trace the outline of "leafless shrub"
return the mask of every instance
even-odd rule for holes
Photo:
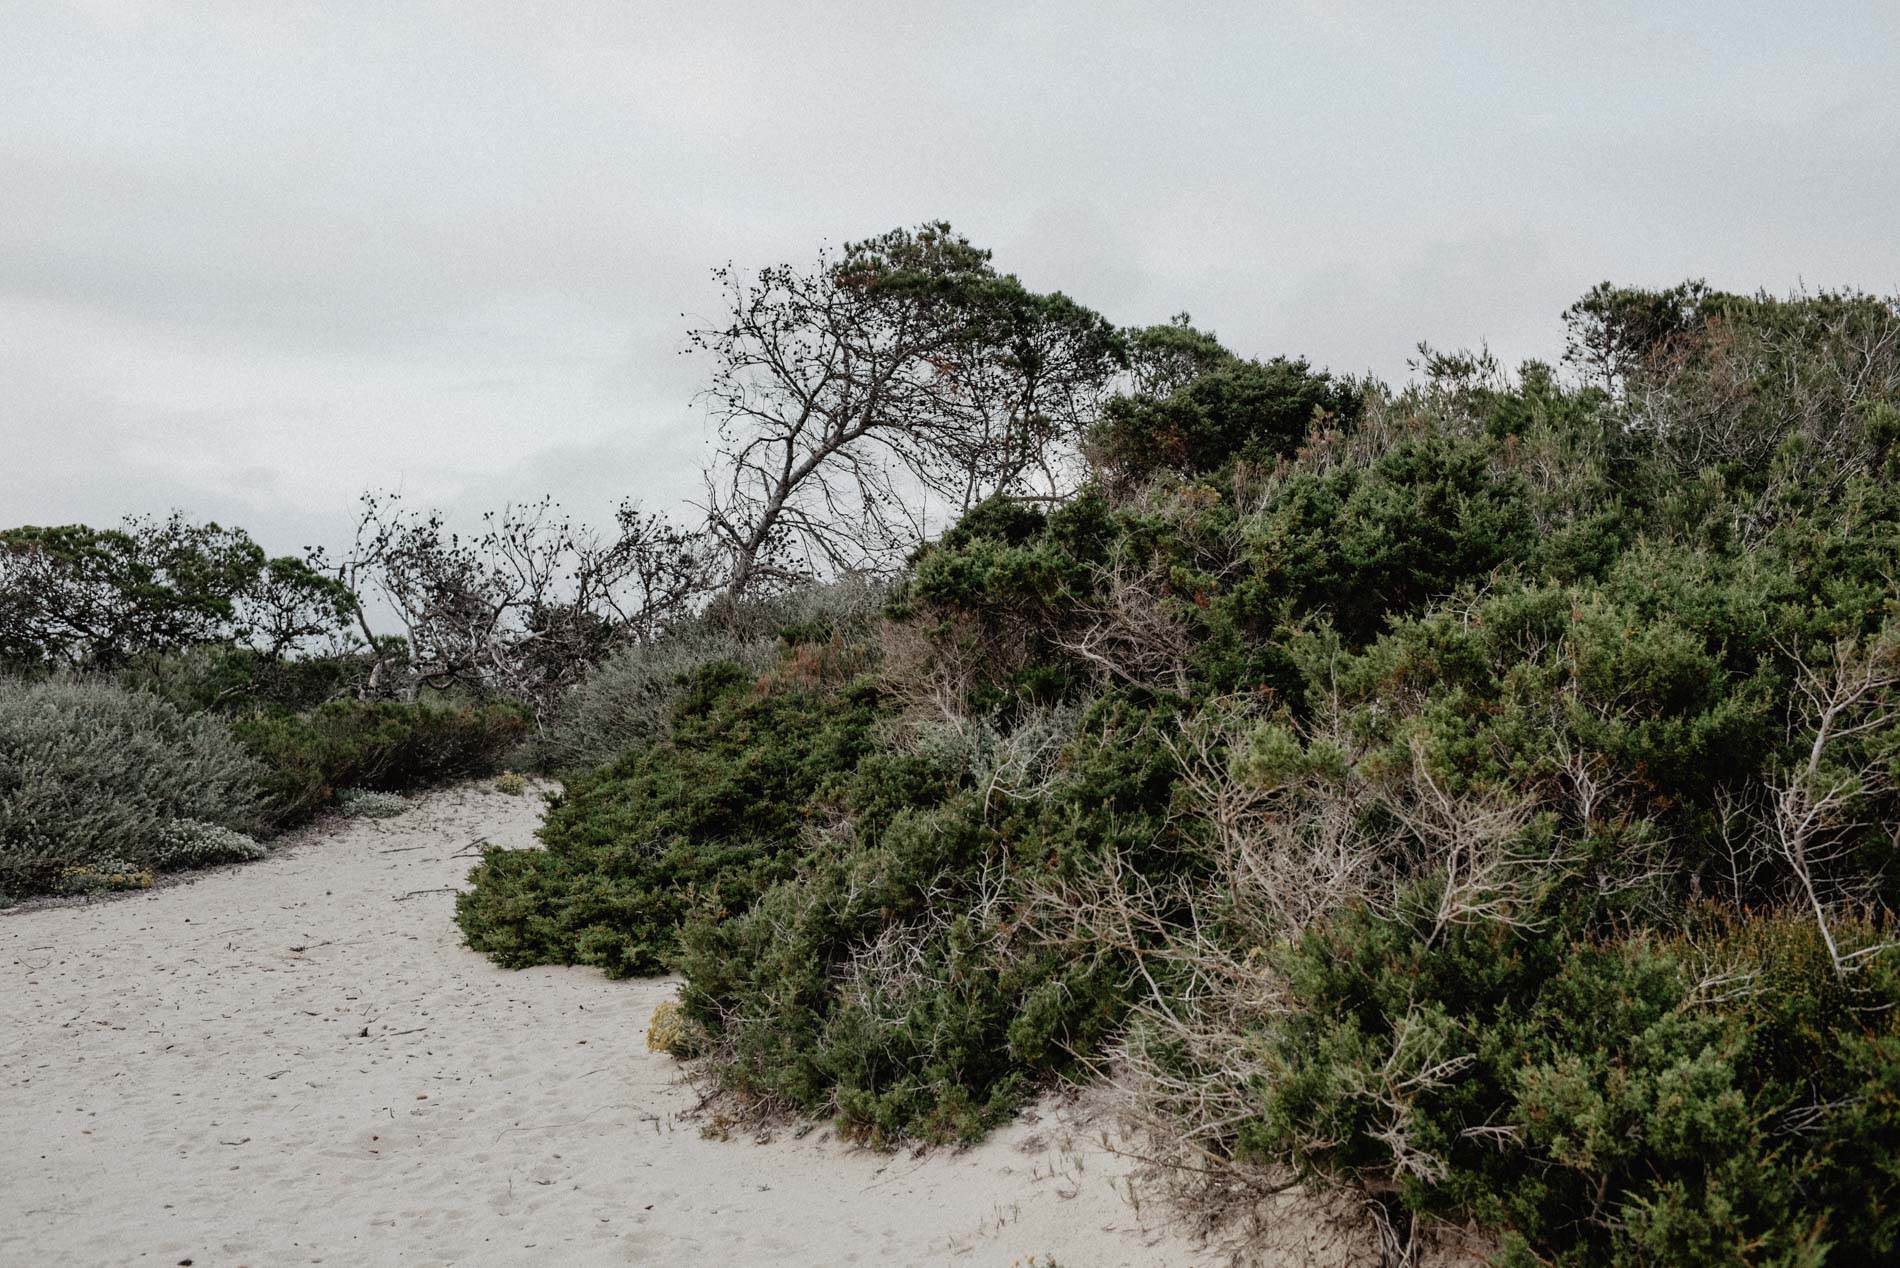
[[[878,629],[881,680],[908,715],[954,720],[971,714],[970,701],[981,687],[1003,682],[1012,674],[1034,663],[1034,630],[1028,622],[982,621],[963,613],[951,613],[931,622],[916,619],[886,622]]]
[[[1725,786],[1715,789],[1714,806],[1718,821],[1718,856],[1708,875],[1707,887],[1718,898],[1737,908],[1746,904],[1751,896],[1764,891],[1763,877],[1772,867],[1775,852],[1759,826],[1767,821],[1769,793],[1758,787],[1737,788]],[[1692,889],[1700,894],[1705,882],[1700,874],[1692,879]]]
[[[1104,680],[1183,695],[1188,691],[1188,658],[1197,642],[1189,625],[1174,611],[1164,572],[1158,566],[1137,564],[1125,542],[1118,542],[1106,563],[1094,565],[1092,593],[1076,603],[1077,626],[1057,637],[1058,645],[1094,669]]]
[[[1233,1154],[1237,1128],[1257,1112],[1253,1089],[1272,1072],[1268,1054],[1273,1024],[1288,1006],[1282,984],[1265,961],[1264,949],[1290,928],[1288,910],[1322,902],[1307,888],[1293,894],[1280,883],[1323,850],[1294,816],[1276,817],[1299,792],[1263,789],[1236,772],[1234,756],[1260,718],[1255,701],[1221,701],[1172,743],[1189,793],[1186,812],[1205,822],[1219,879],[1211,885],[1162,882],[1136,872],[1116,853],[1105,854],[1077,876],[1040,879],[1028,895],[1027,920],[1043,936],[1098,957],[1118,955],[1132,965],[1138,997],[1130,1027],[1100,1065],[1111,1076],[1105,1093],[1141,1166],[1142,1185],[1166,1196],[1172,1211],[1204,1232],[1228,1225],[1238,1213],[1264,1214],[1268,1199],[1290,1191],[1290,1178],[1280,1166],[1253,1164]]]
[[[858,945],[833,973],[841,1003],[886,1027],[897,1029],[920,996],[945,988],[956,968],[944,961],[940,953],[956,924],[966,931],[968,949],[989,964],[1005,969],[1010,961],[1007,912],[1014,906],[1006,857],[998,856],[985,861],[972,884],[959,885],[953,894],[943,881],[924,894],[920,915],[911,921],[882,924],[873,938]]]
[[[1682,868],[1671,851],[1671,840],[1649,817],[1630,813],[1634,799],[1643,793],[1641,782],[1600,753],[1587,751],[1555,717],[1551,742],[1558,773],[1555,792],[1548,798],[1564,827],[1584,835],[1615,839],[1616,849],[1599,857],[1590,878],[1600,895],[1622,895],[1626,901],[1647,906],[1651,913],[1660,916]],[[1730,861],[1739,869],[1740,857],[1732,857]],[[1718,801],[1730,790],[1718,790]]]
[[[1428,946],[1458,924],[1492,923],[1521,928],[1537,928],[1541,922],[1534,913],[1538,898],[1576,862],[1554,833],[1532,831],[1534,806],[1523,796],[1487,792],[1449,793],[1422,745],[1413,743],[1409,771],[1381,786],[1380,807],[1403,827],[1400,849],[1401,863],[1395,874],[1406,882],[1430,878],[1435,899],[1424,944]],[[1395,911],[1405,900],[1395,893],[1391,901]]]
[[[411,511],[394,495],[366,494],[352,548],[336,559],[315,551],[313,561],[357,594],[356,615],[366,641],[375,648],[387,645],[373,635],[370,603],[379,602],[401,623],[407,655],[405,665],[383,656],[372,679],[372,690],[411,694],[420,687],[458,688],[484,696],[505,696],[528,702],[544,726],[559,698],[616,644],[648,642],[685,613],[708,586],[707,561],[690,536],[627,502],[618,509],[614,531],[604,536],[575,525],[548,500],[484,517],[484,531],[467,539],[448,530],[440,514]]]
[[[1246,768],[1245,757],[1263,722],[1263,702],[1256,697],[1238,696],[1213,701],[1181,735],[1166,741],[1177,762],[1187,805],[1208,831],[1220,884],[1231,897],[1232,914],[1255,946],[1298,932],[1323,914],[1391,888],[1390,862],[1366,846],[1364,822],[1376,792],[1351,762],[1352,751],[1336,714],[1323,715],[1308,737],[1310,750],[1325,755],[1319,762],[1302,762],[1266,775]]]
[[[1871,822],[1866,816],[1893,784],[1891,763],[1855,744],[1856,740],[1892,727],[1900,717],[1900,635],[1890,628],[1867,640],[1844,638],[1833,643],[1819,662],[1804,661],[1796,682],[1806,752],[1797,765],[1772,779],[1766,837],[1815,918],[1836,972],[1844,974],[1885,944],[1843,954],[1831,927],[1830,913],[1841,906],[1862,902],[1878,879],[1847,866],[1859,833],[1875,827],[1891,835],[1900,824]]]

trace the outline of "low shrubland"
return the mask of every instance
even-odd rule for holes
[[[392,794],[494,772],[529,731],[524,711],[508,705],[421,704],[338,700],[304,712],[251,710],[233,716],[217,711],[190,711],[151,691],[105,678],[0,679],[0,892],[16,898],[36,893],[123,888],[149,884],[153,873],[256,859],[264,852],[256,839],[281,832],[338,803],[344,791],[374,803],[403,802]]]
[[[235,720],[233,730],[264,766],[263,807],[270,824],[280,828],[302,822],[329,805],[344,790],[397,793],[494,773],[531,730],[525,710],[506,704],[334,700],[305,713],[258,713]]]
[[[667,740],[632,752],[621,762],[569,780],[543,827],[544,851],[490,851],[474,875],[475,889],[458,899],[458,912],[473,946],[512,966],[552,961],[595,964],[616,976],[659,971],[674,949],[683,914],[696,904],[727,912],[745,908],[769,882],[788,876],[808,832],[818,827],[814,808],[827,796],[848,796],[841,782],[870,750],[870,730],[880,711],[874,689],[828,690],[802,672],[763,683],[734,662],[714,662],[695,674]]]
[[[1189,1211],[1216,1220],[1296,1181],[1354,1194],[1399,1264],[1439,1222],[1478,1226],[1503,1262],[1529,1264],[1883,1263],[1900,1247],[1900,951],[1893,950],[1900,809],[1900,350],[1894,305],[1856,294],[1754,300],[1687,287],[1668,292],[1594,291],[1571,312],[1575,377],[1426,352],[1423,382],[1401,393],[1327,377],[1298,362],[1243,363],[1182,324],[1146,334],[1166,370],[1106,413],[1088,448],[1096,479],[1058,500],[989,500],[912,558],[876,626],[784,632],[771,653],[670,662],[612,763],[569,781],[535,851],[490,851],[457,911],[470,942],[510,965],[557,962],[684,975],[660,1042],[743,1105],[825,1115],[872,1142],[974,1137],[1057,1077],[1105,1076],[1159,1179]]]
[[[224,826],[199,820],[182,818],[172,820],[158,830],[152,850],[152,864],[157,871],[181,871],[218,865],[254,861],[265,856],[266,850],[252,836]]]
[[[230,856],[241,831],[258,825],[265,770],[220,718],[185,713],[151,695],[102,681],[58,680],[31,682],[0,680],[0,891],[16,897],[40,892],[128,885],[154,871],[179,866],[196,848]]]
[[[535,850],[487,849],[455,911],[468,944],[509,966],[557,963],[682,976],[680,998],[648,1034],[744,1112],[822,1115],[873,1144],[973,1139],[1062,1078],[1101,1080],[1179,1211],[1214,1224],[1295,1183],[1347,1194],[1400,1265],[1441,1225],[1471,1226],[1504,1264],[1861,1264],[1900,1255],[1900,308],[1885,298],[1595,289],[1569,312],[1569,370],[1421,349],[1419,382],[1398,392],[1284,358],[1250,362],[1187,323],[1119,332],[1065,297],[1033,295],[940,224],[855,245],[815,274],[779,268],[732,289],[732,325],[701,332],[728,468],[709,474],[706,529],[695,536],[624,507],[614,537],[597,541],[541,507],[507,513],[472,540],[371,497],[354,553],[340,563],[269,561],[243,535],[181,522],[0,533],[0,704],[0,891],[139,887],[157,870],[245,858],[253,834],[453,778],[530,768],[563,775]],[[364,578],[402,615],[403,638],[368,633]],[[965,509],[933,536],[903,508],[922,492]]]

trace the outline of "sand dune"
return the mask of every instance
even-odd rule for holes
[[[1116,1189],[1126,1167],[1055,1111],[1018,1123],[972,1151],[882,1154],[841,1145],[822,1128],[765,1142],[707,1139],[673,1061],[644,1050],[644,1026],[670,982],[611,982],[586,969],[499,970],[462,946],[449,914],[476,839],[529,844],[540,801],[463,788],[434,796],[391,821],[333,824],[302,835],[269,860],[128,899],[0,915],[0,1264],[325,1264],[1008,1265],[1052,1253],[1071,1268],[1203,1264],[1218,1258],[1144,1220]]]

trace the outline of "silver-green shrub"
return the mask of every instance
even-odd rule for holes
[[[893,748],[928,758],[942,769],[963,772],[975,788],[982,789],[986,798],[999,794],[1017,797],[1045,796],[1060,776],[1059,759],[1064,747],[1075,737],[1087,711],[1087,701],[1050,706],[1028,706],[1021,709],[1011,725],[1003,726],[993,717],[946,716],[920,719],[905,718],[886,728],[882,739]]]
[[[193,819],[177,819],[161,827],[155,837],[150,866],[159,871],[174,871],[251,861],[264,857],[267,851],[251,836],[217,824]]]
[[[347,817],[362,818],[387,818],[396,816],[410,808],[410,802],[405,798],[395,794],[373,790],[359,789],[344,789],[338,795],[337,800],[339,811]]]
[[[181,818],[232,829],[247,826],[256,811],[260,769],[218,717],[185,714],[157,697],[104,681],[56,680],[28,682],[0,678],[0,891],[17,895],[56,889],[63,871],[97,866],[103,860],[150,869],[163,827]]]

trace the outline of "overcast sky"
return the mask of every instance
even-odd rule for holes
[[[583,518],[602,518],[622,494],[670,508],[692,494],[708,426],[692,401],[706,367],[681,353],[691,316],[717,313],[710,266],[809,259],[818,246],[945,217],[1035,289],[1060,289],[1126,324],[1186,311],[1245,354],[1303,354],[1333,369],[1402,378],[1414,344],[1489,345],[1508,360],[1559,354],[1562,308],[1596,280],[1664,284],[1699,275],[1727,289],[1846,285],[1900,291],[1900,5],[1889,3],[1608,2],[1042,3],[412,3],[0,0],[0,525],[89,521],[173,507],[245,526],[278,551],[338,537],[362,488],[392,486],[460,513],[552,492]]]

